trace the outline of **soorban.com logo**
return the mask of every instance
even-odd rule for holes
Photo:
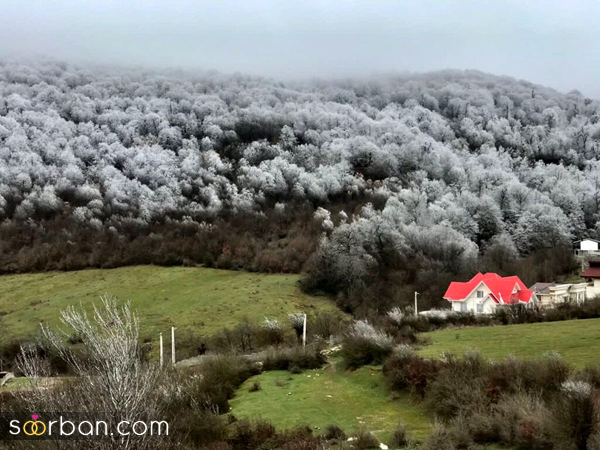
[[[43,435],[46,431],[46,425],[41,421],[36,420],[40,417],[36,414],[31,416],[33,420],[31,421],[27,421],[23,426],[23,431],[26,435],[31,436],[39,436]],[[43,431],[42,429],[43,426]]]
[[[144,435],[155,436],[169,436],[169,422],[156,420],[142,421],[123,420],[119,422],[108,420],[98,420],[90,415],[78,417],[75,421],[72,412],[68,416],[72,420],[65,420],[62,414],[47,413],[45,421],[39,420],[39,414],[34,414],[30,416],[32,420],[23,421],[15,419],[2,420],[0,413],[0,429],[2,424],[8,422],[10,435],[6,436],[0,433],[0,440],[6,439],[81,439],[110,438],[110,436],[140,436]]]

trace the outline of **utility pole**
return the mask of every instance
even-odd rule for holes
[[[160,366],[162,369],[163,365],[163,338],[162,333],[159,333],[159,354]]]
[[[307,316],[308,315],[304,314],[303,329],[303,347],[307,346],[306,345],[306,336],[307,320]]]
[[[171,327],[171,353],[172,365],[175,366],[176,359],[175,350],[175,327]]]
[[[415,316],[418,316],[418,309],[417,298],[419,294],[416,290],[414,293],[414,306]]]

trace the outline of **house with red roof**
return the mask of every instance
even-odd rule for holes
[[[537,298],[534,291],[527,288],[521,280],[516,276],[502,277],[494,273],[489,273],[483,274],[479,273],[470,280],[466,282],[451,282],[443,298],[450,302],[453,311],[462,312],[472,312],[476,314],[492,314],[498,306],[513,305],[521,304],[529,306],[537,303]]]
[[[592,298],[600,298],[600,261],[596,260],[589,260],[589,267],[580,274],[581,278],[587,279],[590,284],[586,287],[586,296],[588,299]]]

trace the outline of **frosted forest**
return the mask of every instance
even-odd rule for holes
[[[244,75],[81,66],[52,61],[30,63],[4,60],[0,62],[0,273],[122,266],[128,264],[195,265],[269,272],[304,272],[304,289],[334,294],[342,307],[365,315],[410,302],[414,288],[421,292],[424,305],[436,306],[449,280],[484,269],[518,274],[527,282],[550,280],[572,270],[571,244],[580,237],[600,238],[600,102],[573,91],[565,94],[529,82],[472,71],[454,71],[334,80],[281,81]]]

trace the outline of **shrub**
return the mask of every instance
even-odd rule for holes
[[[256,392],[261,390],[261,386],[259,382],[253,382],[249,389],[249,392]]]
[[[427,404],[437,417],[447,421],[461,414],[484,409],[490,403],[485,391],[486,384],[484,379],[479,378],[473,379],[463,376],[458,372],[452,371],[442,371],[434,381],[429,384],[429,388],[427,394]]]
[[[428,384],[426,400],[430,409],[442,420],[448,421],[461,415],[484,409],[489,406],[490,400],[486,393],[487,382],[487,362],[477,353],[467,353],[464,358],[459,359],[449,355],[442,361],[440,369],[435,379]]]
[[[390,355],[393,349],[393,339],[385,333],[378,331],[366,321],[358,321],[353,324],[351,329],[345,337],[342,346],[341,354],[347,367],[354,369],[367,364],[378,364],[383,362],[386,357]]]
[[[270,423],[260,420],[253,423],[247,420],[243,420],[236,423],[232,433],[227,442],[232,450],[253,450],[257,449],[264,450],[321,450],[325,448],[324,444],[321,438],[312,436],[310,428],[300,426],[277,434],[275,429]]]
[[[428,384],[435,378],[439,365],[437,361],[423,358],[414,354],[409,348],[397,348],[391,356],[385,360],[382,371],[384,378],[391,390],[402,390],[408,388],[422,399],[424,398]]]
[[[280,433],[276,438],[272,440],[271,446],[268,450],[323,450],[327,448],[321,437],[314,437],[310,428],[301,426]]]
[[[260,420],[253,423],[245,419],[236,422],[233,430],[228,442],[234,450],[249,450],[259,448],[276,435],[276,430],[270,423]]]
[[[500,427],[507,426],[502,423],[498,423],[496,417],[489,411],[482,411],[476,412],[468,416],[467,422],[469,435],[474,442],[484,444],[498,442],[500,441]]]
[[[410,440],[407,435],[406,429],[404,425],[399,424],[394,430],[391,438],[390,445],[393,448],[404,448],[410,444]]]
[[[196,372],[196,376],[189,377],[189,382],[188,390],[193,393],[192,396],[202,403],[210,407],[214,407],[218,412],[223,413],[229,410],[228,400],[232,397],[235,391],[244,381],[260,372],[256,365],[240,357],[218,355],[220,356],[214,356],[206,357],[198,368],[193,369],[192,373]]]
[[[401,308],[397,307],[395,307],[387,313],[387,316],[390,321],[395,325],[399,327],[402,325],[403,321],[405,315]]]
[[[447,426],[437,423],[434,427],[433,431],[429,438],[422,447],[423,450],[446,450],[467,449],[472,447],[473,442],[466,429],[456,425],[451,426]]]
[[[220,441],[216,442],[213,442],[201,448],[204,450],[232,450],[232,449],[231,445],[226,442]]]
[[[185,330],[179,334],[177,342],[177,353],[179,359],[186,359],[205,354],[207,349],[207,347],[205,339],[198,335],[189,331]]]
[[[480,442],[498,442],[503,445],[523,450],[552,448],[552,443],[549,438],[547,425],[548,411],[540,397],[522,392],[503,398],[498,404],[494,406],[489,417],[493,424],[486,432],[484,428],[485,422],[480,426],[475,437]]]
[[[542,393],[547,396],[551,396],[554,393],[560,390],[561,386],[568,378],[570,371],[569,367],[563,359],[556,353],[550,352],[545,354],[541,360],[519,360],[510,356],[504,361],[496,363],[491,363],[489,379],[490,379],[490,390],[497,390],[497,394],[504,393],[513,393],[517,387],[529,392]]]
[[[600,432],[597,432],[590,436],[588,440],[588,449],[591,450],[596,450],[600,449]]]
[[[303,334],[304,328],[304,322],[305,318],[304,314],[297,313],[293,313],[288,315],[291,324],[296,334],[298,342],[301,342]]]
[[[379,441],[375,435],[367,429],[362,428],[357,430],[353,436],[352,444],[355,449],[358,450],[375,449],[380,448]]]
[[[573,379],[587,382],[595,388],[597,389],[600,388],[600,364],[595,364],[597,365],[589,366],[573,374]]]
[[[569,381],[563,383],[560,393],[556,397],[552,410],[553,426],[552,428],[558,440],[566,447],[572,446],[574,448],[583,450],[588,448],[588,441],[592,435],[600,430],[600,422],[599,418],[600,410],[600,406],[596,396],[591,385],[583,381]]]
[[[273,319],[265,318],[264,322],[260,328],[258,336],[261,344],[265,346],[279,346],[284,342],[285,338],[285,334],[283,329],[281,325],[277,319]]]
[[[214,410],[201,408],[189,407],[179,409],[175,411],[171,410],[172,419],[168,421],[171,428],[170,433],[176,436],[186,436],[186,441],[191,446],[200,447],[208,444],[225,440],[228,435],[228,427],[224,416],[217,414]],[[210,447],[216,449],[224,447]]]
[[[325,340],[330,338],[333,336],[342,334],[347,324],[338,312],[338,314],[327,311],[315,316],[310,323],[308,330],[311,336]]]
[[[225,328],[213,335],[208,342],[208,347],[212,350],[220,352],[247,353],[253,351],[257,348],[257,331],[247,319],[245,319],[235,327],[233,329]]]
[[[347,436],[345,432],[338,426],[334,424],[331,424],[326,427],[323,434],[324,439],[329,440],[346,440]]]
[[[326,362],[326,358],[318,345],[314,344],[305,347],[299,346],[284,348],[271,348],[267,350],[263,365],[264,370],[288,370],[301,371],[307,369],[314,369],[322,367]]]

